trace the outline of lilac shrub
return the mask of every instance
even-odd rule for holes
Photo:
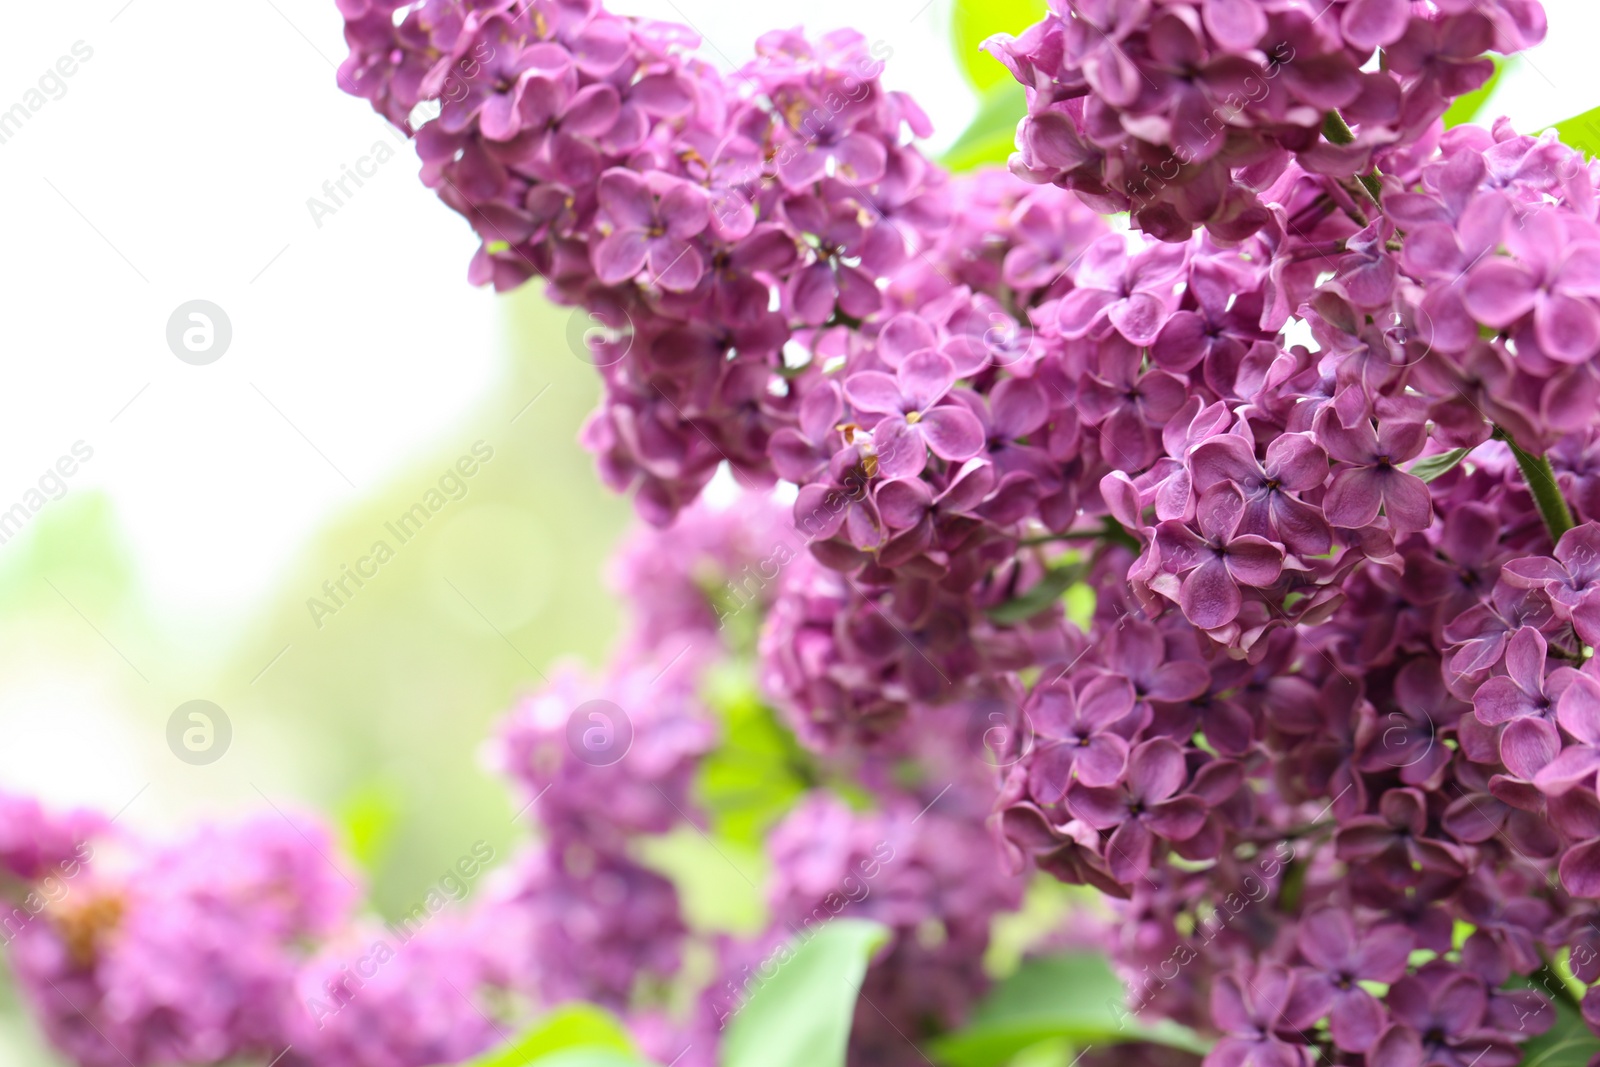
[[[468,277],[507,290],[531,280],[606,326],[590,341],[604,396],[582,433],[607,484],[631,494],[646,526],[621,550],[613,577],[633,614],[610,666],[594,675],[570,667],[512,709],[492,749],[536,834],[477,901],[347,999],[326,1039],[296,1042],[305,1063],[416,1067],[484,1048],[508,1006],[583,997],[615,1009],[654,1057],[711,1064],[722,1028],[807,925],[845,914],[880,920],[891,937],[868,971],[850,1043],[853,1064],[920,1062],[919,1044],[958,1027],[986,986],[991,927],[1036,876],[1094,889],[1111,918],[1037,933],[1045,943],[1095,939],[1128,985],[1127,1015],[1192,1027],[1211,1066],[1511,1067],[1564,1010],[1600,1031],[1600,640],[1600,169],[1553,136],[1443,122],[1447,108],[1547,30],[1534,0],[1053,0],[1041,23],[986,45],[1026,90],[1011,168],[949,176],[916,148],[931,126],[912,100],[881,85],[882,51],[856,33],[771,32],[732,73],[697,58],[688,28],[610,15],[591,0],[339,0],[351,51],[339,80],[416,140],[423,180],[481,239]],[[54,1040],[81,1062],[213,1062],[303,1031],[303,1018],[237,1017],[225,997],[160,1010],[168,991],[211,971],[279,1006],[341,965],[365,921],[298,867],[286,885],[307,916],[222,888],[214,918],[252,950],[221,962],[170,917],[205,881],[146,899],[138,871],[165,872],[169,853],[133,845],[133,875],[108,867],[28,926],[12,957]],[[769,817],[769,929],[744,939],[692,929],[670,880],[644,862],[643,838],[712,823],[705,778],[731,727],[710,696],[728,672],[758,676],[799,799]],[[6,800],[0,871],[25,887],[105,828]],[[603,750],[619,726],[603,709],[627,710],[617,760],[574,740],[573,715],[595,713]],[[387,1044],[350,1042],[346,1028],[392,1015]],[[720,468],[742,488],[722,509],[700,498]],[[187,846],[271,850],[250,831]],[[687,959],[715,957],[709,982]]]

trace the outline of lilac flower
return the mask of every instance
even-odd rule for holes
[[[1580,789],[1573,789],[1550,798],[1546,806],[1547,815],[1551,824],[1568,844],[1557,865],[1561,886],[1574,896],[1593,899],[1600,898],[1600,800],[1594,793]]]
[[[594,248],[593,257],[598,279],[612,286],[630,280],[648,267],[648,282],[679,293],[695,288],[703,274],[705,260],[690,240],[704,230],[711,220],[706,196],[699,188],[687,182],[664,180],[653,186],[629,170],[613,169],[601,176],[598,186],[599,204],[612,229]]]
[[[1171,740],[1158,738],[1141,743],[1129,753],[1125,780],[1117,788],[1096,788],[1077,780],[1068,790],[1065,802],[1073,815],[1099,831],[1113,831],[1105,844],[1105,860],[1112,874],[1124,882],[1142,877],[1153,861],[1156,839],[1183,841],[1199,832],[1205,821],[1205,805],[1198,796],[1178,793],[1188,778],[1181,747]]]
[[[982,450],[984,437],[981,423],[962,405],[944,402],[956,380],[955,366],[948,356],[927,350],[909,355],[892,376],[876,371],[862,371],[845,381],[845,395],[859,411],[885,416],[871,428],[878,461],[878,472],[885,478],[911,478],[923,472],[929,449],[942,459],[953,461],[967,460]]]
[[[843,532],[855,548],[866,550],[877,547],[883,539],[882,522],[871,486],[872,477],[881,470],[877,456],[869,453],[860,445],[850,445],[834,454],[829,464],[829,480],[809,483],[798,494],[794,507],[794,527],[807,539],[814,542],[823,541]]]
[[[538,850],[520,859],[484,903],[480,937],[497,946],[508,982],[554,1004],[569,999],[588,999],[617,1011],[628,1003],[641,980],[660,980],[677,972],[685,930],[674,885],[667,879],[623,856],[592,850],[579,838],[554,856]]]
[[[1211,679],[1211,673],[1203,662],[1176,658],[1170,654],[1161,631],[1153,625],[1135,620],[1122,623],[1111,635],[1106,646],[1106,662],[1114,672],[1128,680],[1138,702],[1180,703],[1197,699],[1206,691]]]
[[[1171,145],[1187,162],[1207,161],[1222,148],[1228,123],[1218,119],[1227,112],[1227,101],[1244,98],[1259,68],[1240,55],[1208,54],[1197,28],[1174,12],[1165,12],[1152,19],[1147,36],[1149,60],[1140,64],[1142,75],[1155,81],[1158,93],[1166,98],[1162,115],[1150,115],[1140,122],[1140,132],[1154,141]],[[1247,11],[1249,5],[1220,0],[1209,0],[1205,8],[1205,28],[1222,27],[1227,38],[1247,48],[1254,45],[1267,21],[1260,11]]]
[[[301,1010],[295,1012],[286,1047],[303,1062],[322,1067],[421,1067],[473,1057],[500,1042],[484,987],[493,984],[489,959],[461,925],[443,917],[407,937],[377,926],[351,932],[349,944],[325,951],[299,971],[296,994]]]
[[[1571,620],[1580,637],[1589,645],[1600,644],[1600,525],[1590,522],[1563,533],[1552,556],[1532,556],[1510,561],[1504,571],[1508,583],[1527,588],[1544,590],[1560,616]]]
[[[1381,1067],[1410,1067],[1435,1064],[1441,1067],[1468,1067],[1475,1062],[1490,1067],[1512,1067],[1520,1056],[1510,1041],[1486,1026],[1487,992],[1481,978],[1439,961],[1439,965],[1404,977],[1392,986],[1386,1000],[1395,1022],[1383,1032],[1368,1054],[1370,1062]]]
[[[1400,925],[1377,926],[1359,935],[1349,914],[1330,907],[1306,916],[1300,923],[1297,946],[1310,967],[1296,972],[1293,997],[1286,1013],[1297,1020],[1329,1019],[1331,1037],[1340,1049],[1350,1052],[1367,1052],[1387,1022],[1387,1015],[1379,1001],[1357,983],[1365,981],[1392,984],[1407,972],[1407,959],[1414,945],[1412,933]]]
[[[880,514],[888,528],[896,531],[878,554],[878,564],[887,567],[898,567],[945,542],[958,543],[970,535],[980,521],[974,516],[995,488],[994,468],[975,458],[950,475],[949,484],[935,495],[926,482],[914,479],[886,481],[878,488],[876,499]]]
[[[1191,259],[1184,307],[1170,315],[1151,345],[1151,359],[1166,370],[1186,372],[1203,365],[1210,383],[1213,369],[1240,363],[1253,343],[1261,338],[1261,294],[1244,289],[1250,283],[1235,266],[1214,259],[1198,258]]]
[[[50,923],[30,923],[12,947],[12,967],[53,1041],[84,1065],[207,1064],[235,1058],[281,1055],[291,1025],[305,1009],[293,993],[303,950],[349,922],[355,887],[329,859],[329,836],[318,826],[272,814],[235,827],[204,827],[169,845],[135,844],[118,873],[95,871],[73,886]]]
[[[1325,554],[1331,546],[1331,532],[1318,510],[1294,495],[1320,488],[1328,476],[1327,455],[1310,434],[1285,434],[1274,439],[1267,449],[1265,462],[1258,461],[1248,438],[1237,434],[1222,434],[1199,444],[1189,459],[1195,489],[1202,492],[1219,483],[1229,482],[1241,489],[1246,503],[1240,526],[1242,532],[1278,541],[1297,554],[1312,556]]]
[[[1399,466],[1419,455],[1427,439],[1425,427],[1413,422],[1388,421],[1376,430],[1366,418],[1351,428],[1340,425],[1331,410],[1318,417],[1317,438],[1342,465],[1337,469],[1322,505],[1329,522],[1336,526],[1356,528],[1372,525],[1382,511],[1396,535],[1426,529],[1432,518],[1432,503],[1426,483]]]
[[[1294,979],[1288,968],[1272,964],[1262,964],[1253,973],[1223,974],[1213,984],[1210,1000],[1211,1017],[1224,1036],[1206,1056],[1203,1067],[1308,1067],[1313,1061],[1312,1050],[1303,1045],[1284,1015],[1293,995]]]
[[[1506,242],[1516,259],[1491,258],[1472,268],[1464,292],[1476,318],[1495,329],[1507,329],[1531,312],[1534,335],[1543,354],[1561,362],[1577,363],[1589,358],[1600,344],[1600,312],[1593,299],[1600,296],[1600,241],[1570,237],[1562,220],[1552,211],[1536,211],[1507,233]]]
[[[1243,494],[1230,483],[1220,483],[1201,494],[1197,507],[1198,534],[1183,523],[1169,519],[1159,525],[1156,534],[1164,568],[1183,579],[1176,598],[1190,622],[1204,629],[1213,629],[1231,623],[1239,614],[1243,600],[1238,586],[1266,587],[1278,580],[1283,564],[1282,548],[1257,535],[1237,533],[1244,519],[1245,504]]]
[[[1568,685],[1558,698],[1556,716],[1561,728],[1576,742],[1562,748],[1559,755],[1533,775],[1533,782],[1546,794],[1559,795],[1586,782],[1600,791],[1600,781],[1596,778],[1600,770],[1600,684],[1591,675],[1570,670],[1567,674]]]
[[[1103,674],[1088,680],[1077,689],[1060,681],[1036,688],[1022,709],[1039,737],[1039,751],[1030,764],[1029,790],[1034,799],[1047,806],[1058,803],[1074,781],[1090,787],[1104,788],[1117,784],[1128,764],[1129,744],[1112,729],[1133,710],[1135,696],[1132,686],[1123,678]]]
[[[842,392],[837,383],[825,380],[807,392],[800,406],[797,426],[782,427],[773,434],[768,446],[774,469],[779,476],[799,484],[804,484],[814,480],[826,469],[840,442],[838,428],[844,409]]]
[[[868,134],[852,132],[844,121],[827,121],[819,128],[797,129],[796,144],[787,145],[779,155],[777,171],[785,186],[791,189],[801,189],[827,176],[837,175],[850,182],[865,184],[875,182],[883,176],[888,154],[882,142]],[[810,116],[823,111],[820,107],[805,108],[807,101],[797,99],[794,114],[805,117],[809,123]]]
[[[685,634],[684,645],[663,644],[654,658],[643,658],[597,685],[568,664],[553,675],[550,686],[520,701],[500,725],[495,760],[529,798],[539,797],[541,819],[552,831],[597,845],[613,845],[621,833],[663,832],[679,821],[690,804],[686,795],[698,758],[712,747],[716,730],[694,698],[693,660],[673,662],[695,639]],[[586,731],[593,729],[594,757],[576,751],[570,741],[569,720],[587,705],[594,707],[580,717]]]
[[[1462,676],[1488,671],[1505,656],[1510,636],[1527,627],[1543,631],[1555,621],[1549,598],[1540,593],[1516,587],[1503,579],[1494,586],[1490,600],[1470,609],[1447,624],[1442,635],[1447,644],[1456,646],[1447,663],[1449,670]]]
[[[1452,620],[1479,604],[1492,589],[1501,573],[1500,562],[1506,556],[1499,543],[1501,528],[1499,518],[1492,508],[1477,504],[1466,504],[1444,513],[1437,545],[1412,547],[1406,551],[1406,571],[1402,581],[1408,598],[1417,603],[1439,603],[1440,618]]]
[[[1437,777],[1451,762],[1450,749],[1445,745],[1442,732],[1453,728],[1467,708],[1446,690],[1438,660],[1416,658],[1405,665],[1394,680],[1394,709],[1383,716],[1364,716],[1357,743],[1360,769],[1370,773],[1397,769],[1404,785],[1437,787]]]
[[[1504,661],[1508,674],[1487,680],[1474,694],[1473,702],[1478,718],[1487,725],[1498,725],[1526,716],[1549,717],[1554,702],[1545,693],[1545,670],[1547,643],[1538,630],[1530,626],[1524,626],[1515,633],[1508,644]]]
[[[1458,876],[1464,870],[1459,852],[1454,845],[1427,837],[1428,820],[1424,795],[1414,788],[1390,789],[1379,798],[1378,813],[1345,821],[1335,838],[1338,857],[1353,865],[1359,863],[1390,885],[1401,887],[1416,884],[1424,871]]]
[[[1084,254],[1076,288],[1062,300],[1058,312],[1060,330],[1068,337],[1101,336],[1106,328],[1115,328],[1130,344],[1143,347],[1153,343],[1169,315],[1174,286],[1186,263],[1186,249],[1180,245],[1156,245],[1130,257],[1123,237],[1112,233],[1095,241]]]
[[[1428,120],[1445,112],[1450,101],[1477,89],[1494,74],[1492,63],[1484,54],[1494,45],[1494,28],[1482,12],[1474,10],[1437,20],[1411,19],[1400,38],[1387,43],[1385,54],[1393,70],[1417,78],[1418,83],[1410,91],[1407,106],[1414,122]]]
[[[1102,452],[1113,466],[1132,471],[1148,466],[1157,453],[1157,428],[1166,423],[1184,404],[1184,386],[1179,378],[1159,369],[1140,371],[1141,353],[1133,344],[1115,336],[1101,343],[1099,373],[1085,383],[1079,403],[1086,422],[1100,427]]]
[[[1069,202],[1064,211],[1057,198],[1044,196],[1045,190],[1039,190],[1026,196],[1016,207],[1014,224],[1019,241],[1005,254],[1001,277],[1006,285],[1022,290],[1050,287],[1067,275],[1091,241],[1102,233],[1100,219],[1076,202]]]
[[[81,810],[59,813],[48,811],[35,799],[0,790],[0,874],[24,881],[36,881],[58,872],[63,866],[81,861],[92,848],[83,847],[104,828],[104,820],[93,812]]]

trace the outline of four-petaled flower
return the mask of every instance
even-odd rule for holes
[[[879,371],[864,371],[853,375],[845,381],[845,395],[859,411],[882,417],[871,427],[880,475],[886,478],[914,478],[925,470],[928,450],[947,461],[963,461],[977,455],[986,441],[982,425],[968,407],[947,398],[956,381],[956,368],[949,356],[929,348],[908,355],[892,376]]]
[[[689,182],[660,175],[653,184],[629,169],[613,168],[602,175],[597,186],[601,213],[611,229],[594,247],[593,257],[597,278],[609,286],[629,281],[648,268],[647,282],[675,292],[685,292],[697,286],[704,272],[704,259],[691,240],[707,228],[710,221],[709,199],[703,189]]]
[[[1183,578],[1176,598],[1188,620],[1204,630],[1226,626],[1238,616],[1243,602],[1239,586],[1266,587],[1277,581],[1282,571],[1284,555],[1282,547],[1256,534],[1238,534],[1246,510],[1242,492],[1230,483],[1219,483],[1201,494],[1195,510],[1199,533],[1177,520],[1166,520],[1157,527],[1156,536],[1163,568]]]
[[[1353,427],[1342,426],[1335,411],[1328,407],[1319,415],[1316,434],[1333,458],[1342,462],[1323,501],[1324,514],[1332,526],[1358,528],[1373,525],[1382,510],[1396,536],[1426,529],[1432,520],[1432,502],[1426,482],[1399,466],[1420,454],[1427,441],[1426,427],[1418,422],[1388,420],[1375,430],[1370,420],[1363,418]]]
[[[1129,747],[1125,739],[1113,730],[1134,709],[1135,691],[1126,679],[1112,675],[1099,675],[1076,687],[1059,681],[1037,688],[1023,708],[1039,738],[1039,753],[1029,770],[1029,791],[1040,804],[1050,805],[1059,802],[1074,781],[1086,786],[1102,788],[1115,785],[1127,767]]]
[[[1197,835],[1206,822],[1207,807],[1199,796],[1178,793],[1189,777],[1180,745],[1168,738],[1155,738],[1136,745],[1128,756],[1126,773],[1119,785],[1110,788],[1092,787],[1080,780],[1069,786],[1065,802],[1073,815],[1098,831],[1113,831],[1105,844],[1105,857],[1111,873],[1121,881],[1132,882],[1145,876],[1152,862],[1157,838],[1180,843]]]

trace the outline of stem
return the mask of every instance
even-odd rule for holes
[[[1506,443],[1514,455],[1528,487],[1554,543],[1559,541],[1562,535],[1575,526],[1574,518],[1560,491],[1553,469],[1547,457],[1534,455],[1525,451],[1507,434],[1497,429],[1494,436]]]
[[[1136,552],[1142,548],[1141,542],[1118,523],[1113,520],[1107,519],[1104,525],[1094,529],[1080,530],[1021,539],[1018,544],[1024,547],[1032,547],[1052,543],[1078,541],[1103,541],[1107,547],[1113,544],[1121,544]]]
[[[1103,527],[1092,529],[1037,536],[1020,540],[1018,544],[1024,547],[1030,547],[1053,543],[1079,541],[1090,541],[1106,539],[1114,536],[1113,532]]]
[[[1324,135],[1330,143],[1337,145],[1348,145],[1355,142],[1356,136],[1337,110],[1331,110],[1325,116],[1323,130]],[[1379,204],[1382,190],[1381,183],[1375,169],[1365,174],[1356,176],[1375,206]]]

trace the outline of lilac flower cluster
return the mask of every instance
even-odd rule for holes
[[[310,1064],[409,1067],[464,1054],[489,1040],[460,1004],[424,1011],[446,976],[468,993],[514,989],[541,1003],[580,995],[626,1011],[640,1038],[669,1060],[685,1041],[707,1056],[747,974],[821,911],[880,918],[895,937],[869,972],[852,1042],[854,1063],[911,1061],[911,1042],[954,1026],[983,987],[989,924],[1033,871],[1100,890],[1116,912],[1099,930],[1139,1013],[1185,1022],[1213,1042],[1206,1067],[1344,1063],[1377,1067],[1509,1067],[1600,968],[1600,585],[1600,169],[1554,139],[1439,120],[1505,54],[1541,39],[1545,16],[1533,0],[1059,0],[1039,25],[990,44],[1029,94],[1012,171],[949,179],[915,150],[928,119],[877,81],[883,53],[854,33],[766,35],[752,64],[729,76],[694,58],[688,30],[608,15],[591,0],[341,0],[351,51],[340,80],[416,137],[423,177],[483,238],[470,276],[506,289],[536,276],[607,327],[591,347],[606,393],[584,433],[604,475],[656,526],[623,551],[616,576],[635,611],[613,666],[599,679],[570,668],[511,712],[495,751],[541,834],[474,914],[444,926],[345,1005],[332,1030],[406,1013],[382,1050],[304,1038]],[[638,839],[698,820],[697,769],[719,740],[700,693],[709,668],[749,654],[739,617],[762,619],[756,651],[763,690],[814,759],[809,784],[847,784],[866,811],[814,793],[772,835],[771,930],[723,949],[704,1017],[674,1019],[646,991],[676,975],[688,933],[672,884],[638,860]],[[179,942],[165,917],[202,886],[147,901],[97,867],[93,892],[33,929],[17,958],[57,1041],[93,1067],[104,1049],[39,991],[58,983],[147,1061],[255,1052],[267,1036],[216,1002],[175,1030],[154,1018],[162,987],[120,967],[149,944],[277,1003],[299,983],[324,981],[351,949],[310,917],[326,946],[252,895],[221,893],[220,924],[259,923],[240,959],[213,961],[205,934]],[[0,829],[0,870],[29,880],[75,836],[24,812],[22,833]],[[755,492],[724,513],[695,500],[722,464],[744,485],[793,494],[786,522]],[[312,885],[302,891],[324,918],[348,903]],[[1093,212],[1130,210],[1136,230],[1120,233]],[[1600,992],[1578,1005],[1600,1034]]]
[[[306,949],[348,922],[354,901],[354,887],[323,857],[329,843],[320,828],[272,815],[228,829],[206,827],[164,846],[98,835],[95,859],[51,906],[44,920],[27,924],[10,944],[11,967],[50,1040],[83,1067],[137,1064],[210,1064],[238,1057],[274,1058],[284,1052],[303,1011],[294,989]],[[8,829],[56,829],[34,809],[33,817],[8,824]]]
[[[1161,240],[1182,242],[1200,225],[1222,240],[1237,240],[1272,224],[1272,187],[1291,164],[1334,180],[1393,166],[1393,157],[1426,133],[1454,98],[1481,86],[1495,70],[1485,51],[1509,53],[1538,44],[1547,30],[1541,6],[1531,0],[1447,0],[1417,4],[1404,0],[1185,0],[1156,4],[1148,0],[1063,0],[1047,18],[1018,37],[1000,35],[986,44],[1027,90],[1029,112],[1020,126],[1011,172],[1025,181],[1069,187],[1102,212],[1130,211],[1136,226]]]
[[[926,135],[929,123],[908,97],[879,87],[882,50],[843,30],[813,44],[794,32],[763,36],[754,62],[730,78],[687,54],[697,39],[682,27],[610,16],[593,1],[503,0],[465,6],[452,0],[347,0],[342,4],[351,54],[339,71],[342,84],[406,129],[419,104],[438,102],[438,115],[415,131],[425,182],[472,222],[483,242],[470,276],[506,289],[539,275],[561,302],[585,304],[612,332],[596,342],[594,361],[605,369],[607,404],[584,432],[608,482],[620,489],[637,484],[641,512],[663,523],[693,499],[725,458],[754,483],[770,477],[766,449],[773,422],[792,421],[800,399],[767,388],[794,332],[865,320],[883,307],[878,281],[928,243],[923,231],[943,220],[942,174],[903,141],[902,129]]]

